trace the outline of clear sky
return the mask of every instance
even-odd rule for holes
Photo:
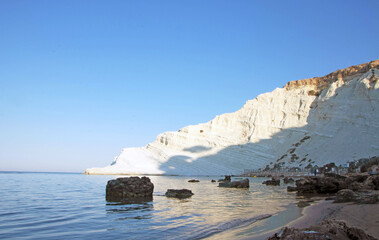
[[[108,165],[123,147],[143,146],[153,141],[160,132],[175,131],[185,126],[209,121],[217,115],[238,110],[249,99],[283,86],[288,81],[324,75],[338,69],[370,61],[379,58],[379,0],[370,0],[273,1],[224,0],[112,0],[108,1],[84,0],[32,0],[0,0],[0,170],[47,171],[68,171],[81,172],[90,167],[102,167]]]

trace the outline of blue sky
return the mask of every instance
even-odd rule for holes
[[[379,0],[298,1],[164,0],[115,1],[1,0],[0,5],[0,170],[47,171],[66,171],[83,172],[86,168],[107,166],[123,147],[143,146],[154,140],[157,134],[167,131],[175,131],[185,126],[208,121],[223,113],[236,111],[249,99],[282,86],[288,81],[324,75],[338,69],[370,61],[379,58]]]

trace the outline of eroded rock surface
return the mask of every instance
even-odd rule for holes
[[[186,198],[188,198],[194,195],[191,190],[185,189],[168,189],[166,193],[165,194],[166,197],[177,198],[181,199]]]
[[[114,180],[109,180],[106,187],[106,200],[109,201],[115,202],[127,200],[148,200],[146,201],[152,200],[153,195],[154,185],[148,177],[126,177],[124,178],[118,178]]]
[[[336,193],[343,189],[350,189],[355,191],[360,190],[379,190],[379,175],[371,176],[367,174],[360,174],[362,175],[342,176],[337,175],[334,177],[306,177],[302,179],[296,181],[296,186],[298,193],[316,193],[321,194]]]
[[[268,238],[268,240],[354,240],[352,239],[361,240],[375,240],[375,238],[369,235],[361,229],[354,227],[349,227],[346,223],[342,221],[330,220],[324,220],[321,225],[316,226],[312,226],[308,228],[302,229],[298,229],[285,227],[279,232]]]
[[[280,179],[276,178],[273,177],[271,180],[267,180],[262,183],[263,184],[277,186],[281,185],[280,184]]]
[[[221,182],[219,183],[219,187],[234,188],[249,188],[249,179],[245,178],[247,179],[245,179],[238,181],[234,181],[228,182],[230,181]]]

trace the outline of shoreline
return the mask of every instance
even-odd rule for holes
[[[323,200],[317,200],[309,206],[302,209],[300,217],[280,227],[261,234],[252,236],[247,239],[254,240],[266,239],[269,237],[280,231],[282,228],[287,227],[300,229],[318,225],[325,220],[338,220],[345,221],[348,225],[360,228],[373,237],[379,240],[379,204],[366,204],[344,203],[335,203],[331,200],[321,199]]]

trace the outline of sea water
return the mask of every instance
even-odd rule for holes
[[[152,201],[124,204],[105,201],[105,188],[108,180],[117,178],[121,176],[48,173],[0,172],[0,239],[143,239],[247,239],[253,236],[277,227],[300,216],[300,210],[294,205],[296,194],[286,192],[286,185],[278,186],[267,186],[262,184],[263,178],[250,178],[250,189],[219,188],[217,183],[211,183],[212,179],[219,179],[215,177],[195,177],[201,182],[195,183],[188,183],[191,177],[175,176],[149,176],[155,187]],[[181,189],[184,188],[190,189],[195,194],[190,198],[183,200],[164,197],[166,189]]]

